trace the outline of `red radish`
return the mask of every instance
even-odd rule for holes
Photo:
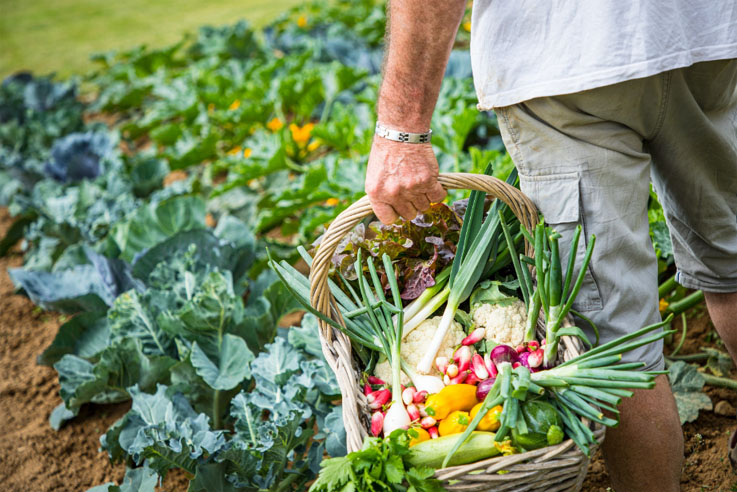
[[[485,335],[485,328],[478,328],[469,335],[462,340],[461,344],[464,346],[474,345],[483,339]]]
[[[429,427],[431,428],[427,429],[431,439],[436,439],[439,437],[438,428],[436,427]]]
[[[421,417],[419,410],[417,406],[413,404],[409,404],[406,408],[408,414],[411,421],[415,421],[420,419]]]
[[[462,346],[456,350],[453,356],[454,361],[457,363],[460,373],[469,369],[472,357],[473,352],[469,346]]]
[[[540,343],[534,340],[532,341],[527,342],[527,347],[529,352],[533,352],[540,348]]]
[[[448,367],[449,361],[447,357],[440,356],[442,357],[437,357],[435,361],[436,366],[440,372],[441,374],[445,374]]]
[[[518,355],[524,352],[527,352],[527,350],[524,344],[519,344],[515,349]]]
[[[474,385],[481,381],[474,373],[473,371],[467,371],[467,376],[463,384],[467,384]]]
[[[519,361],[512,363],[512,368],[515,369],[523,364]]]
[[[384,415],[379,411],[372,413],[371,424],[371,432],[373,436],[378,437],[382,431],[384,419]]]
[[[446,387],[448,385],[458,384],[463,383],[466,379],[468,375],[468,371],[462,371],[464,372],[459,372],[457,376],[453,378],[449,378],[446,374],[447,381],[446,382],[444,378],[444,382],[446,383]]]
[[[489,378],[489,373],[485,366],[484,360],[480,354],[474,354],[472,358],[472,370],[474,374],[479,380],[483,380]]]
[[[530,368],[536,368],[540,367],[543,361],[544,355],[544,351],[542,348],[538,348],[536,351],[530,352],[527,360]]]
[[[417,406],[420,413],[421,417],[427,417],[428,415],[426,411],[425,410],[425,405],[422,403],[420,403],[415,406]]]
[[[366,383],[364,386],[364,395],[368,396],[369,394],[373,392],[373,389],[372,389],[370,384]]]
[[[434,426],[437,422],[433,417],[429,416],[428,416],[421,419],[420,424],[424,429],[428,429]]]
[[[382,390],[377,390],[367,395],[367,400],[369,404],[369,408],[373,410],[379,409],[388,402],[391,397],[391,391],[388,389],[380,389]]]
[[[375,376],[368,376],[368,383],[374,385],[386,385],[387,383],[381,379]]]
[[[488,372],[491,377],[496,377],[498,373],[498,371],[494,363],[492,362],[490,353],[486,353],[484,356],[484,364]]]
[[[405,389],[404,389],[402,393],[402,399],[405,404],[406,405],[410,405],[414,400],[414,396],[416,393],[416,389],[413,387],[409,387]]]
[[[415,403],[421,403],[425,401],[428,395],[427,391],[421,390],[423,391],[418,391],[414,394],[413,401]]]
[[[447,366],[445,373],[446,377],[452,378],[457,376],[459,372],[459,367],[455,364],[451,364]]]

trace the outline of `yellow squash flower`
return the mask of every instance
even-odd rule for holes
[[[235,147],[226,153],[229,155],[234,156],[240,154],[242,149],[240,148],[242,147],[239,146]]]
[[[322,143],[318,140],[320,139],[315,139],[314,141],[310,142],[311,143],[307,146],[307,150],[311,152],[319,148],[321,144]]]
[[[233,111],[238,109],[239,108],[241,104],[240,100],[237,100],[237,99],[233,101],[229,107],[229,110]]]
[[[503,456],[507,456],[513,454],[517,454],[518,451],[512,445],[510,440],[505,440],[501,442],[495,442],[494,444],[497,449]]]
[[[339,202],[340,201],[336,198],[330,198],[325,201],[325,205],[330,206],[334,206],[338,204]]]
[[[307,17],[304,15],[300,15],[297,20],[297,23],[298,27],[303,28],[305,28],[306,27],[308,23],[307,21]]]
[[[243,157],[246,158],[250,157],[252,153],[252,149],[248,148],[247,148],[243,150]]]
[[[469,21],[463,23],[463,28],[468,32],[472,31],[471,30],[471,22]]]
[[[314,128],[314,123],[308,123],[301,127],[293,123],[289,127],[293,139],[298,145],[303,146],[309,141],[312,129]]]
[[[272,119],[266,124],[267,128],[273,132],[275,132],[281,129],[284,125],[282,121],[277,117],[275,117]]]
[[[661,314],[665,312],[667,309],[669,305],[669,303],[664,299],[660,299],[659,304],[659,310]]]

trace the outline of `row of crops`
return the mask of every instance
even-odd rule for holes
[[[126,481],[119,487],[107,483],[90,490],[153,491],[157,478],[178,467],[191,478],[190,491],[301,490],[315,477],[324,455],[343,456],[346,447],[337,384],[321,353],[315,317],[305,315],[299,327],[279,328],[279,321],[300,307],[267,266],[267,256],[296,263],[296,244],[312,244],[336,215],[363,194],[363,177],[374,126],[385,15],[382,3],[364,0],[309,4],[290,11],[259,32],[242,22],[219,28],[208,27],[164,49],[135,48],[129,52],[97,55],[98,69],[80,80],[61,82],[20,72],[0,85],[0,201],[16,219],[0,246],[3,255],[20,240],[25,266],[9,271],[14,284],[41,308],[70,315],[38,362],[58,370],[62,402],[50,416],[55,429],[76,416],[81,406],[133,400],[131,410],[101,437],[101,445],[113,461],[127,463]],[[493,114],[477,112],[467,51],[453,51],[433,121],[433,142],[442,171],[482,172],[491,161],[496,176],[506,177],[513,165],[504,151]],[[661,211],[653,199],[653,238],[665,273],[673,259]],[[672,286],[665,294],[676,302],[685,295]],[[469,33],[461,29],[457,46],[467,47]]]

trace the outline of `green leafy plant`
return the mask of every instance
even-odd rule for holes
[[[434,469],[430,467],[413,467],[408,462],[410,436],[408,431],[397,429],[384,439],[367,437],[362,448],[343,457],[327,459],[322,462],[320,475],[310,488],[310,492],[329,492],[341,490],[370,490],[386,492],[400,491],[425,492],[437,492],[445,490],[437,479],[433,479]]]

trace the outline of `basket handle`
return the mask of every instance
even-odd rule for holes
[[[357,383],[357,374],[353,367],[350,340],[343,332],[336,330],[322,320],[318,320],[320,339],[323,353],[329,365],[335,374],[343,397],[343,419],[347,434],[347,447],[349,452],[360,449],[368,425],[362,424],[360,415],[365,407],[365,402],[358,402],[363,395],[352,390]],[[313,259],[310,274],[312,306],[326,316],[345,326],[342,317],[329,290],[327,281],[332,257],[341,239],[365,218],[373,213],[368,197],[364,196],[346,209],[332,222],[325,233]],[[485,192],[494,198],[500,199],[509,206],[522,225],[531,232],[538,221],[538,212],[531,200],[518,189],[494,177],[482,174],[460,173],[441,173],[438,180],[445,189],[467,189]],[[531,245],[526,244],[526,251],[529,256],[532,252]]]
[[[340,241],[357,225],[365,218],[373,213],[368,197],[364,196],[336,217],[325,233],[314,257],[310,273],[311,291],[311,305],[324,314],[330,317],[330,294],[327,284],[327,280],[331,259]],[[439,182],[446,190],[455,189],[466,189],[486,192],[491,197],[500,199],[508,205],[520,222],[527,230],[532,231],[537,223],[538,219],[538,212],[531,200],[518,189],[494,177],[482,174],[460,173],[441,173],[439,177]],[[526,252],[530,255],[530,245],[526,244]]]

